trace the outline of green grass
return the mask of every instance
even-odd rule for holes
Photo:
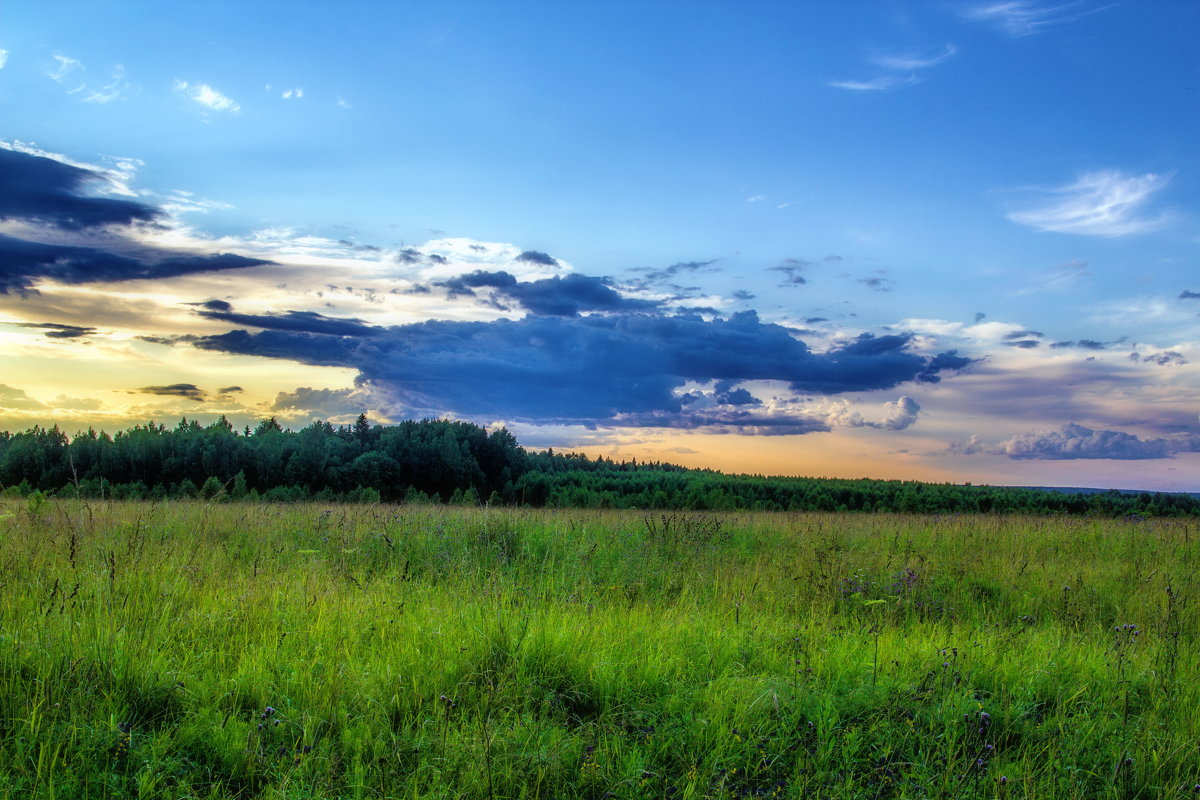
[[[1196,650],[1200,526],[1194,521],[804,514],[648,515],[630,512],[468,510],[437,507],[10,502],[0,508],[0,798],[738,798],[1147,798],[1192,796],[1200,777],[1200,702]]]

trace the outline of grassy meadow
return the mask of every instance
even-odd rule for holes
[[[1200,674],[1197,663],[1200,522],[1041,517],[547,511],[427,506],[355,506],[84,502],[0,499],[0,798],[745,798],[1156,798],[1200,795]]]

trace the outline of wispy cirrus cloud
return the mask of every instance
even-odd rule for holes
[[[1105,237],[1117,237],[1146,232],[1159,228],[1168,220],[1165,214],[1147,215],[1143,211],[1151,197],[1169,183],[1171,176],[1153,173],[1130,175],[1118,170],[1102,170],[1085,173],[1072,183],[1063,186],[1033,191],[1045,197],[1042,203],[1007,214],[1009,220],[1043,231]]]
[[[58,83],[64,85],[73,84],[77,78],[77,73],[84,71],[84,66],[79,60],[59,54],[52,55],[54,66],[45,72],[46,76]],[[85,88],[86,83],[80,82],[76,87],[68,89],[68,93],[75,93]]]
[[[969,20],[995,25],[1009,35],[1018,38],[1034,35],[1051,28],[1067,24],[1103,10],[1109,6],[1096,6],[1087,0],[1074,0],[1070,2],[1051,4],[1039,3],[1032,0],[1007,0],[1003,2],[994,2],[975,5],[965,10],[963,16]]]
[[[913,85],[921,81],[914,73],[906,76],[898,76],[886,75],[867,80],[855,80],[831,81],[826,84],[832,87],[855,91],[889,91]]]
[[[78,95],[83,102],[98,103],[106,103],[127,97],[132,92],[132,86],[126,78],[126,70],[122,64],[113,65],[108,81],[97,88],[85,78],[86,68],[80,60],[60,54],[54,54],[52,58],[54,62],[53,66],[44,70],[45,76],[67,88],[67,94]],[[7,51],[0,50],[0,67],[3,67],[7,56]]]
[[[178,92],[188,97],[197,103],[211,110],[234,113],[240,111],[241,107],[236,101],[204,83],[196,83],[180,80],[176,80],[173,87],[174,91]]]
[[[110,74],[110,80],[99,88],[90,90],[87,95],[83,97],[84,102],[90,102],[103,104],[128,97],[132,87],[126,78],[126,71],[123,65],[117,63]]]
[[[884,74],[866,80],[838,80],[826,82],[831,87],[855,91],[890,91],[914,85],[921,82],[918,72],[940,64],[957,54],[957,48],[948,42],[940,52],[932,53],[924,53],[916,51],[890,52],[875,52],[866,59],[875,67],[885,70]]]
[[[957,49],[953,44],[947,43],[941,52],[932,55],[913,51],[886,53],[875,53],[868,60],[875,65],[884,69],[898,71],[915,71],[935,66],[951,58],[957,53]]]

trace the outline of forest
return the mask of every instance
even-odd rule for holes
[[[727,474],[657,462],[617,461],[578,454],[525,450],[505,428],[490,430],[465,421],[425,420],[378,426],[361,415],[353,425],[336,426],[318,420],[298,431],[284,429],[273,417],[238,432],[224,417],[206,425],[185,418],[172,428],[150,422],[111,434],[89,430],[71,437],[56,427],[0,433],[0,491],[21,497],[33,494],[123,500],[185,498],[228,500],[414,503],[529,507],[659,509],[715,511],[839,511],[929,513],[1002,513],[1122,516],[1200,516],[1200,496],[1184,494],[1108,491],[1064,491],[1032,488],[926,483],[915,481],[781,477]]]

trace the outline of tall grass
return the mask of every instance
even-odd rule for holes
[[[1197,647],[1197,522],[796,514],[695,515],[370,506],[10,502],[0,512],[0,798],[699,798],[766,797],[957,798],[1180,797],[1200,783]]]

